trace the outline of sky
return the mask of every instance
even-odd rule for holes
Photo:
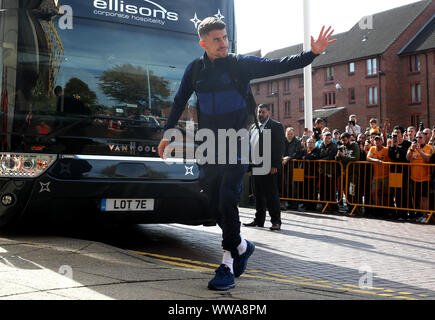
[[[238,53],[243,54],[262,49],[261,50],[263,56],[271,51],[302,43],[304,39],[303,20],[303,0],[235,0],[238,48]],[[316,39],[323,25],[332,26],[335,34],[348,31],[364,17],[380,12],[412,3],[418,0],[310,0],[311,33]]]

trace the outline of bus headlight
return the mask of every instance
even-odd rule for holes
[[[18,162],[16,158],[14,157],[7,157],[3,158],[2,156],[1,167],[1,169],[7,171],[12,171],[17,168],[18,164]]]
[[[57,159],[57,155],[47,154],[26,154],[4,153],[0,153],[0,177],[10,177],[33,178],[37,177],[47,170],[55,161]]]

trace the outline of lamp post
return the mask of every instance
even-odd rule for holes
[[[147,65],[147,79],[148,95],[148,107],[151,111],[152,110],[151,99],[151,92],[150,79],[150,75],[149,66],[147,63],[146,67]]]
[[[312,69],[311,64],[304,68],[304,111],[305,127],[313,131],[313,121],[312,98]],[[304,51],[307,51],[311,49],[310,14],[310,0],[302,0],[303,2],[304,29]]]
[[[153,67],[161,67],[165,68],[176,69],[176,67],[171,65],[168,66],[166,65],[151,64],[147,63],[146,66],[147,80],[148,98],[148,106],[152,111],[152,100],[151,89],[150,70],[150,66]]]

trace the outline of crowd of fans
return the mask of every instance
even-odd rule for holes
[[[361,204],[366,203],[370,198],[370,206],[366,206],[364,210],[367,215],[376,216],[383,216],[387,214],[393,217],[420,222],[426,222],[428,214],[423,211],[434,210],[435,166],[414,165],[423,163],[435,164],[435,125],[432,129],[424,128],[421,123],[418,128],[411,126],[404,128],[400,126],[393,126],[387,121],[381,128],[378,124],[377,119],[370,119],[368,128],[364,130],[357,124],[357,115],[350,115],[348,125],[342,130],[325,127],[323,119],[316,119],[313,130],[306,129],[301,137],[296,137],[294,128],[290,127],[285,129],[286,141],[283,162],[284,167],[291,160],[335,160],[342,163],[345,169],[349,162],[365,160],[366,164],[359,163],[358,169],[351,168],[356,172],[348,172],[349,178],[345,187],[353,189],[346,193],[349,197],[356,196],[348,202]],[[320,199],[325,198],[325,193],[333,193],[337,190],[335,184],[332,191],[325,187],[325,181],[329,179],[338,180],[340,172],[320,164],[317,168],[317,182],[314,188],[314,199]],[[400,181],[399,188],[391,188],[388,182],[391,173],[397,173]],[[290,185],[286,181],[281,190],[292,190],[292,195],[281,195],[285,197],[295,198],[294,193],[298,188],[294,182]],[[392,210],[391,206],[399,208],[416,208],[422,210],[417,212],[410,210]],[[343,197],[338,190],[334,201],[343,203]],[[286,202],[287,207],[295,208],[295,202]],[[308,208],[313,209],[314,203],[303,203]],[[313,173],[306,171],[305,177],[313,177]],[[353,210],[353,206],[347,205],[347,211]],[[338,206],[330,205],[333,210],[338,210]],[[390,207],[388,210],[381,207]],[[390,165],[384,165],[385,161]],[[402,165],[406,163],[411,165]]]

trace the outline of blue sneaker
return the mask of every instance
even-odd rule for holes
[[[247,266],[247,262],[250,256],[251,256],[255,249],[255,245],[254,243],[247,240],[246,239],[247,244],[247,248],[244,254],[238,256],[234,258],[233,267],[234,271],[234,275],[235,277],[239,277],[243,274],[246,269]]]
[[[208,282],[208,288],[212,290],[227,290],[235,287],[235,280],[234,276],[231,272],[229,267],[224,264],[222,264],[215,270],[216,274],[214,278]]]

